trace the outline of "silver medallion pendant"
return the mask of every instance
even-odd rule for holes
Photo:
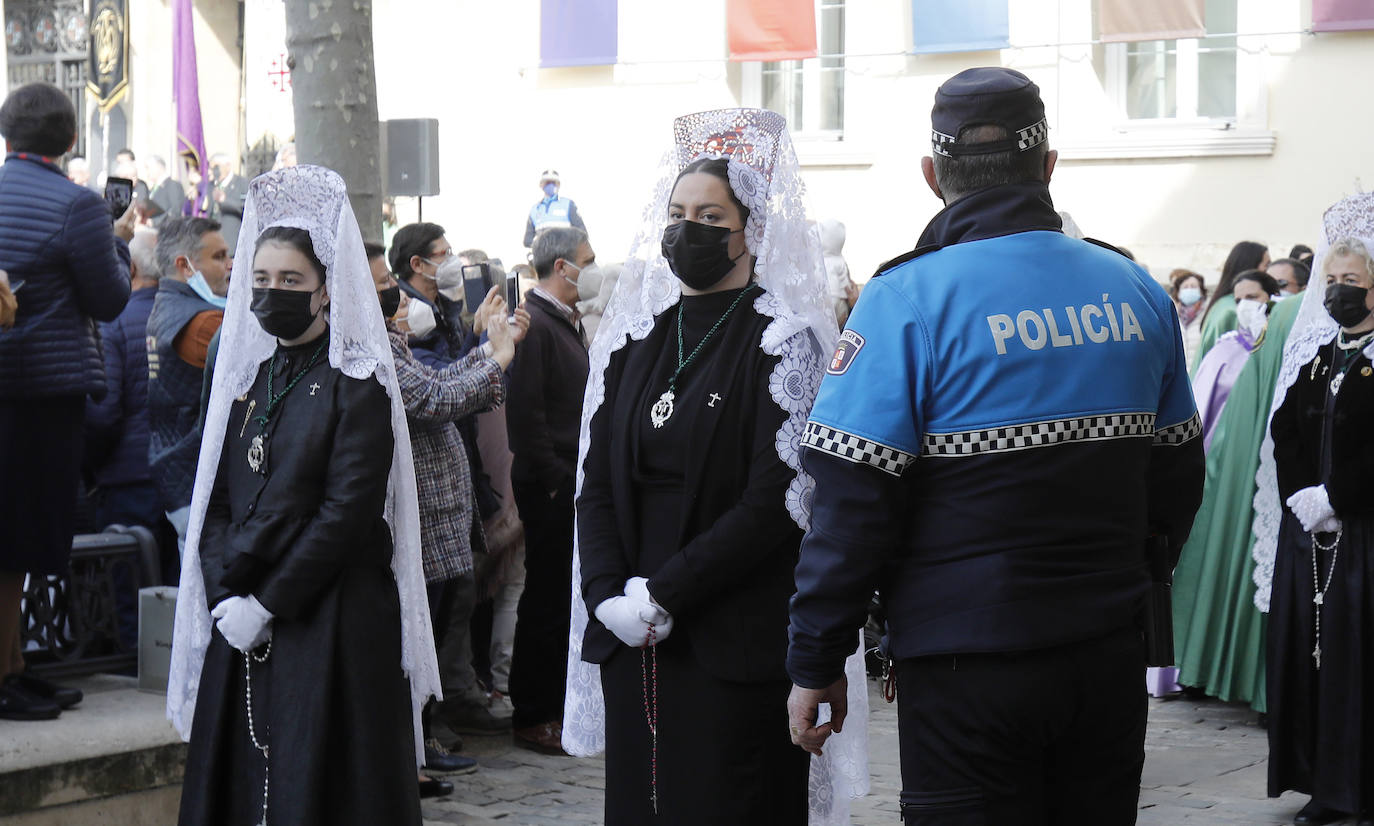
[[[651,408],[650,419],[653,428],[660,428],[667,422],[674,412],[674,405],[675,395],[671,389],[663,393]]]
[[[260,472],[265,459],[265,446],[264,439],[262,434],[258,434],[252,438],[247,454],[247,460],[251,470],[256,473]]]

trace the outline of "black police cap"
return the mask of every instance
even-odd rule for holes
[[[1046,141],[1048,128],[1038,87],[1025,75],[1015,70],[1001,67],[979,67],[963,71],[944,82],[937,91],[932,112],[932,134],[933,152],[948,156],[984,154],[1014,150],[1026,151]],[[957,142],[960,130],[980,125],[1000,125],[1011,135],[1011,139],[970,144]]]

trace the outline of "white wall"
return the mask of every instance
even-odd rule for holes
[[[562,172],[564,193],[578,202],[602,260],[622,259],[649,193],[657,158],[669,147],[671,118],[698,109],[739,105],[740,67],[725,61],[724,0],[697,2],[690,13],[665,14],[653,0],[621,0],[620,63],[613,67],[538,69],[538,0],[423,2],[416,0],[375,0],[379,116],[440,118],[442,196],[425,200],[425,219],[443,223],[457,246],[478,246],[508,261],[524,258],[521,236],[528,207],[538,199],[537,174],[547,166]],[[1257,104],[1277,143],[1269,156],[1138,160],[1063,160],[1051,185],[1058,207],[1069,210],[1087,233],[1129,247],[1161,277],[1176,265],[1215,272],[1233,242],[1248,239],[1270,244],[1276,258],[1299,240],[1314,246],[1322,209],[1353,189],[1356,176],[1374,183],[1374,155],[1367,146],[1374,129],[1374,108],[1356,103],[1338,110],[1336,88],[1374,75],[1374,33],[1262,37],[1252,63],[1268,74],[1268,96]],[[801,147],[812,214],[841,219],[848,225],[847,257],[854,273],[865,278],[880,262],[908,250],[939,205],[920,179],[919,159],[928,152],[929,112],[938,83],[965,67],[1001,63],[1029,73],[1042,88],[1052,122],[1051,143],[1069,138],[1100,118],[1101,94],[1085,96],[1083,86],[1097,82],[1065,67],[1059,48],[1033,48],[939,56],[905,56],[910,39],[910,5],[904,0],[865,0],[848,5],[845,140],[843,146]],[[1020,0],[1013,4],[1012,42],[1026,44],[1061,43],[1089,38],[1088,0]],[[1263,3],[1241,0],[1246,31],[1297,31],[1311,12],[1296,0]],[[402,220],[414,220],[413,199],[401,199]]]

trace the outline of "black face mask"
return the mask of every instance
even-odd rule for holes
[[[687,286],[696,290],[706,290],[720,282],[733,268],[738,257],[730,258],[728,251],[729,236],[736,230],[683,220],[667,226],[663,232],[661,250],[674,274]]]
[[[401,297],[401,293],[399,285],[394,285],[383,290],[378,293],[382,312],[384,318],[389,319],[395,316],[398,311]]]
[[[1364,288],[1345,284],[1331,284],[1327,288],[1324,300],[1324,305],[1329,315],[1343,328],[1352,328],[1363,322],[1371,313],[1366,304],[1368,290]]]
[[[264,331],[280,339],[294,339],[303,335],[313,322],[320,311],[310,312],[311,299],[318,290],[308,292],[293,290],[253,287],[251,309]]]

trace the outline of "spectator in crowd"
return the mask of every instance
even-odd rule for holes
[[[580,320],[584,328],[588,344],[594,341],[601,321],[616,285],[623,270],[623,264],[605,264],[597,267],[595,272],[579,276],[578,283],[579,300],[576,306]]]
[[[17,301],[10,286],[7,273],[0,269],[0,329],[10,329],[13,325],[17,309]]]
[[[0,519],[5,541],[0,542],[0,719],[51,719],[81,699],[81,691],[60,687],[26,672],[19,639],[20,608],[25,577],[63,573],[70,555],[81,460],[86,396],[102,397],[106,390],[99,338],[93,321],[113,321],[125,307],[130,293],[128,241],[133,237],[135,214],[131,208],[111,225],[110,209],[99,195],[68,180],[55,161],[75,144],[78,117],[70,99],[54,85],[34,82],[11,91],[0,107],[0,130],[8,152],[0,173],[0,269],[8,273],[4,290],[0,290],[0,325],[12,311],[14,324],[0,331]]]
[[[281,147],[276,154],[272,170],[275,171],[288,167],[297,165],[297,152],[295,142],[288,142]]]
[[[835,313],[839,326],[843,327],[848,317],[851,306],[848,299],[853,284],[847,263],[844,258],[842,252],[846,237],[846,229],[843,223],[834,219],[823,219],[817,224],[826,271],[830,302]]]
[[[1247,270],[1266,271],[1270,263],[1269,252],[1264,245],[1250,241],[1241,241],[1232,248],[1222,268],[1220,276],[1204,314],[1202,330],[1198,347],[1190,366],[1190,372],[1196,372],[1198,365],[1220,336],[1237,328],[1235,301],[1232,294],[1236,277]]]
[[[1302,244],[1296,244],[1291,249],[1287,257],[1293,259],[1306,263],[1310,268],[1314,252],[1309,246]]]
[[[1310,276],[1310,265],[1295,258],[1290,257],[1276,260],[1271,263],[1267,272],[1275,278],[1281,292],[1285,295],[1292,295],[1300,293],[1306,289]]]
[[[87,401],[87,461],[93,478],[97,523],[102,526],[115,524],[144,526],[160,537],[165,521],[164,510],[149,468],[148,359],[146,340],[147,323],[156,297],[160,274],[156,254],[157,232],[142,227],[130,242],[132,290],[129,302],[119,317],[100,326],[106,374],[106,395],[101,401]],[[175,558],[162,560],[164,581],[174,582]]]
[[[1175,269],[1170,275],[1169,293],[1175,304],[1183,334],[1185,352],[1188,363],[1192,363],[1194,353],[1200,342],[1204,302],[1207,296],[1207,290],[1203,276],[1186,269]]]
[[[475,601],[472,544],[481,540],[481,524],[475,523],[476,503],[467,455],[455,421],[504,403],[503,371],[510,363],[529,318],[521,310],[515,325],[508,324],[505,300],[495,288],[480,309],[490,332],[490,345],[473,349],[462,359],[439,371],[415,360],[401,330],[389,326],[392,355],[409,426],[419,499],[422,556],[437,647],[444,648],[443,636],[449,629],[444,614],[454,588],[468,592],[460,601],[470,610]],[[387,268],[383,247],[370,244],[365,246],[384,316],[389,319],[398,313],[401,296],[399,287]],[[426,731],[425,768],[437,772],[454,772],[476,767],[473,759],[451,754]],[[468,700],[485,709],[486,697],[451,696],[455,686],[445,685],[446,708],[457,710]],[[441,790],[441,781],[421,780],[421,793]],[[466,636],[467,624],[460,631]]]
[[[567,653],[574,517],[573,499],[583,393],[588,373],[588,357],[583,331],[576,318],[577,276],[595,263],[595,254],[583,230],[571,227],[545,229],[534,241],[533,265],[539,280],[524,302],[531,316],[529,333],[511,366],[507,424],[513,459],[511,484],[525,531],[526,581],[517,612],[516,634],[510,682],[516,745],[561,755],[562,720]]]
[[[149,192],[148,185],[140,178],[135,153],[130,148],[122,148],[116,152],[113,165],[115,176],[124,177],[134,182],[134,203],[138,204],[147,200]]]
[[[213,198],[214,204],[213,217],[221,223],[221,232],[232,254],[236,247],[248,185],[247,180],[235,172],[233,159],[226,153],[215,153],[210,160],[212,173],[214,180]]]
[[[547,169],[540,175],[539,186],[543,194],[542,199],[530,208],[523,242],[525,247],[531,247],[536,234],[544,229],[574,227],[585,231],[585,225],[577,210],[576,204],[571,200],[559,194],[561,180],[557,170]]]
[[[417,356],[432,366],[442,366],[457,360],[477,342],[462,320],[463,305],[441,293],[441,286],[452,288],[452,284],[439,285],[438,271],[456,252],[446,237],[443,226],[431,223],[415,223],[407,225],[397,232],[389,256],[392,272],[401,280],[400,289],[412,299],[407,314],[410,344],[418,351]],[[457,271],[458,284],[461,288],[461,271]]]
[[[147,324],[149,445],[149,465],[164,511],[177,533],[179,548],[184,549],[192,491],[200,445],[200,397],[210,341],[221,326],[232,259],[217,222],[207,218],[177,217],[165,222],[158,234],[157,259],[162,275]]]
[[[186,193],[180,182],[170,176],[165,160],[159,156],[151,156],[147,166],[150,179],[156,182],[150,190],[146,199],[144,211],[153,226],[159,228],[169,218],[182,216],[186,200]]]
[[[87,187],[90,183],[90,170],[89,163],[84,156],[77,154],[73,154],[68,158],[67,165],[67,176],[69,180],[80,186]]]
[[[100,323],[106,390],[103,400],[87,399],[85,465],[98,528],[114,525],[139,526],[149,529],[163,551],[173,547],[169,539],[164,549],[162,541],[170,531],[148,467],[147,365],[146,326],[158,285],[155,230],[140,228],[130,243],[132,293],[124,310],[115,321]],[[118,631],[122,644],[131,652],[137,645],[137,603],[134,584],[123,570],[115,570]],[[177,570],[175,554],[160,557],[159,584],[174,584]]]

